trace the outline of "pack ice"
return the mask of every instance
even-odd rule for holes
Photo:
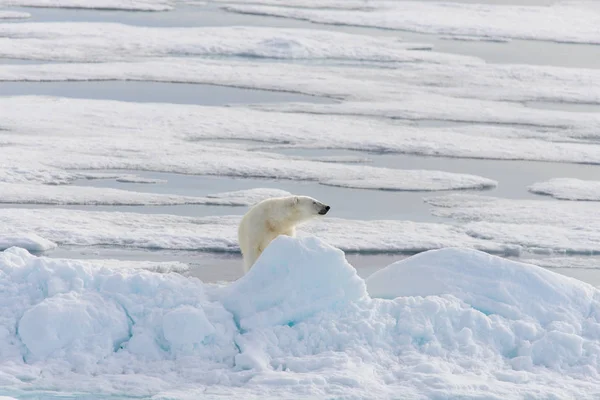
[[[152,396],[159,399],[228,397],[233,398],[504,398],[590,398],[600,395],[600,291],[587,284],[532,265],[513,262],[473,250],[450,248],[425,252],[382,269],[364,281],[346,261],[343,252],[310,235],[303,238],[280,237],[271,244],[248,274],[229,285],[209,285],[176,273],[162,274],[135,269],[111,268],[109,264],[37,257],[15,246],[0,253],[0,394],[17,398],[56,391],[83,393],[93,398],[111,396]]]

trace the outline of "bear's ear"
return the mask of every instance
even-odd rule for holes
[[[298,204],[300,199],[299,198],[298,196],[294,196],[293,200],[293,204],[296,205]]]

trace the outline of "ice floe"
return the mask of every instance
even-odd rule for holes
[[[61,185],[45,185],[0,183],[0,203],[35,204],[74,205],[171,205],[196,204],[230,206],[247,206],[267,198],[290,194],[285,191],[274,189],[260,188],[208,195],[203,197],[148,193],[108,188],[101,188],[81,186]]]
[[[529,190],[534,193],[552,196],[558,199],[567,200],[600,201],[600,181],[593,181],[568,178],[555,178],[544,182],[539,182],[535,183],[529,187]]]
[[[0,330],[0,379],[5,394],[18,397],[21,392],[35,395],[47,389],[100,397],[133,396],[178,399],[230,397],[259,398],[312,398],[316,397],[389,398],[401,393],[406,397],[547,398],[595,398],[600,386],[600,292],[589,285],[527,264],[515,263],[470,250],[450,249],[424,253],[388,267],[365,282],[345,260],[343,253],[314,237],[296,239],[281,237],[272,242],[249,273],[230,285],[213,286],[175,274],[157,274],[138,270],[109,268],[82,262],[34,257],[15,247],[0,254]]]
[[[169,104],[136,104],[107,101],[80,100],[23,96],[0,99],[3,117],[0,121],[0,127],[6,129],[3,136],[12,140],[12,146],[0,147],[0,154],[8,167],[6,174],[13,180],[12,165],[19,165],[19,169],[27,169],[28,160],[35,160],[34,166],[38,169],[42,165],[52,171],[59,169],[64,170],[116,169],[158,171],[190,174],[314,181],[324,185],[341,185],[349,187],[390,190],[429,191],[456,189],[484,189],[496,186],[496,181],[469,174],[458,174],[432,170],[402,170],[361,165],[352,165],[295,159],[272,153],[250,151],[202,142],[195,134],[201,132],[216,139],[239,136],[240,129],[257,132],[267,128],[269,114],[240,110],[247,118],[235,118],[230,109],[212,107],[202,108]],[[324,128],[313,123],[314,131],[312,135],[323,134]],[[291,121],[282,113],[278,119],[291,127]],[[34,109],[39,118],[33,119],[23,117]],[[0,168],[0,181],[4,180],[5,171]],[[306,130],[300,123],[294,130]],[[260,137],[247,137],[254,141]],[[59,123],[61,130],[55,130]],[[273,125],[270,129],[281,128]],[[288,135],[292,132],[281,131]]]
[[[600,8],[594,1],[560,1],[544,6],[532,6],[497,4],[477,4],[456,2],[370,1],[360,8],[356,8],[356,1],[349,4],[350,9],[327,9],[327,2],[321,3],[316,7],[314,3],[306,2],[300,7],[296,8],[287,4],[280,7],[263,5],[240,5],[232,4],[224,7],[228,11],[258,15],[266,15],[304,20],[323,24],[360,26],[387,29],[404,30],[430,34],[539,40],[574,43],[600,44]],[[339,6],[339,2],[333,1]]]
[[[144,27],[113,23],[87,23],[69,22],[65,23],[35,23],[5,24],[0,27],[0,56],[41,60],[103,62],[135,59],[141,57],[182,56],[230,56],[272,59],[341,60],[396,62],[472,63],[481,61],[471,57],[411,50],[429,50],[432,46],[425,44],[405,42],[393,37],[374,37],[356,34],[319,30],[240,26],[228,27],[171,28]]]
[[[451,98],[458,102],[456,108],[464,108],[462,99],[473,99],[495,101],[526,102],[532,101],[600,104],[599,83],[600,71],[591,69],[517,65],[490,65],[482,63],[453,65],[441,59],[436,62],[402,62],[385,69],[385,64],[374,68],[347,66],[294,64],[281,62],[273,63],[233,60],[214,60],[189,57],[161,57],[161,59],[131,59],[127,62],[10,65],[0,65],[0,79],[4,81],[43,81],[130,80],[211,84],[258,89],[284,91],[343,99],[350,101],[371,101],[379,103],[426,101],[438,103]],[[20,49],[19,38],[12,38],[6,43],[4,56],[19,58],[19,54],[10,52],[12,48]],[[25,53],[42,56],[46,47],[40,44],[38,48],[31,48]],[[512,104],[513,109],[522,112],[530,109],[520,104]],[[86,55],[87,46],[82,47],[82,54],[78,49],[67,53]],[[52,50],[49,57],[41,58],[53,60],[52,55],[60,54]],[[512,105],[499,103],[502,110]],[[438,53],[425,52],[436,58]],[[455,105],[447,104],[443,109]],[[395,81],[391,87],[389,81]],[[533,109],[538,112],[545,110]]]
[[[593,202],[564,202],[537,200],[516,200],[464,194],[454,194],[443,196],[429,197],[425,200],[434,207],[432,211],[434,215],[453,218],[462,222],[461,227],[472,237],[508,244],[518,245],[531,252],[546,254],[598,254],[600,250],[600,216],[598,204]]]

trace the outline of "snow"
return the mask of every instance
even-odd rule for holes
[[[366,295],[364,283],[357,275],[355,270],[348,265],[341,250],[335,249],[314,237],[309,237],[300,242],[294,239],[280,236],[273,241],[273,245],[267,248],[247,274],[245,279],[238,280],[223,289],[221,302],[232,314],[241,329],[247,330],[275,325],[294,324],[322,310],[333,307],[338,303],[357,300]],[[301,292],[297,290],[297,282],[309,282],[313,276],[320,276],[317,284],[304,288]],[[346,265],[343,269],[323,267],[330,265]],[[280,275],[283,279],[272,279]]]
[[[23,228],[20,233],[15,233],[13,228],[7,231],[4,227],[0,232],[0,251],[15,246],[23,248],[33,252],[40,252],[52,249],[56,247],[55,243],[44,238],[34,233],[26,232],[27,228]]]
[[[110,10],[145,11],[168,11],[172,9],[173,0],[130,0],[126,1],[114,0],[0,0],[0,6],[42,7],[57,8],[72,8],[87,9]]]
[[[301,133],[306,127],[282,114],[275,116],[275,121],[282,125],[266,125],[271,114],[240,109],[190,106],[153,103],[145,104],[29,96],[0,98],[0,108],[4,114],[0,124],[6,130],[2,136],[12,141],[12,146],[0,147],[0,157],[9,166],[6,172],[0,164],[0,181],[14,182],[13,164],[27,171],[30,160],[35,160],[30,168],[46,168],[45,176],[57,170],[69,171],[103,169],[139,170],[202,175],[214,175],[245,178],[267,178],[317,182],[321,184],[388,190],[432,191],[455,189],[476,189],[496,187],[496,181],[479,176],[430,170],[405,170],[294,159],[278,154],[226,147],[197,139],[246,138],[257,141],[261,134],[251,137],[251,132],[278,132],[285,136],[308,136]],[[322,137],[324,128],[314,118],[311,124],[313,137]],[[35,119],[27,118],[34,109],[39,117]],[[60,131],[55,130],[58,123],[61,127]],[[283,124],[291,129],[281,129]]]
[[[388,398],[398,396],[414,398],[594,398],[600,386],[600,292],[587,284],[530,265],[516,263],[471,250],[452,248],[420,254],[388,267],[364,282],[339,250],[313,236],[300,239],[279,237],[267,248],[247,275],[228,285],[214,286],[176,274],[160,274],[128,269],[112,269],[80,262],[35,257],[16,247],[0,254],[0,359],[0,380],[7,395],[26,391],[30,397],[49,389],[103,398],[129,396],[178,399],[205,398]],[[389,299],[378,298],[377,290],[383,290]]]
[[[571,254],[592,255],[600,252],[600,219],[597,204],[592,202],[564,202],[540,200],[520,200],[461,194],[453,194],[444,196],[429,197],[424,200],[434,207],[432,213],[438,216],[452,218],[462,222],[461,226],[467,234],[473,237],[507,245],[516,245],[529,252],[545,254]]]
[[[161,214],[144,214],[125,212],[84,211],[68,209],[33,209],[12,208],[0,210],[0,224],[11,227],[17,232],[35,231],[41,236],[62,246],[103,246],[154,249],[189,250],[223,252],[239,252],[237,232],[241,215],[201,217],[189,217]],[[421,223],[397,220],[351,220],[330,217],[300,225],[297,230],[300,236],[316,235],[347,252],[380,253],[391,252],[412,253],[459,244],[463,246],[501,254],[518,254],[522,248],[518,243],[506,244],[496,241],[473,237],[468,230],[457,226],[435,223]]]
[[[410,31],[429,34],[521,39],[576,43],[600,44],[600,9],[595,1],[560,1],[547,6],[529,6],[498,4],[476,4],[456,2],[429,2],[403,1],[393,2],[380,0],[367,2],[360,8],[355,8],[357,3],[349,3],[349,9],[327,9],[327,2],[320,2],[318,8],[311,2],[304,2],[303,7],[298,8],[285,4],[280,7],[261,5],[229,5],[224,8],[232,12],[260,15],[266,15],[305,20],[317,23],[337,25],[348,25]]]
[[[561,320],[567,320],[573,317],[584,320],[589,314],[589,303],[598,293],[590,286],[577,286],[578,280],[567,278],[543,268],[512,261],[483,253],[459,248],[446,248],[422,253],[388,266],[372,274],[366,281],[368,291],[371,297],[393,299],[399,297],[414,296],[451,295],[460,299],[485,314],[494,314],[515,319],[523,319],[534,314],[542,324],[547,324],[557,317]],[[546,299],[542,307],[537,301],[540,297]],[[491,287],[497,289],[492,297],[489,292]]]
[[[567,200],[600,201],[600,181],[593,181],[568,178],[557,178],[542,182],[535,183],[529,187],[529,191],[538,194],[548,195],[558,199]]]
[[[129,332],[127,317],[123,309],[113,301],[108,301],[96,294],[80,294],[71,292],[66,288],[53,286],[63,284],[48,281],[48,298],[26,310],[20,319],[17,327],[20,340],[28,351],[24,356],[27,363],[46,360],[50,355],[54,358],[64,358],[78,370],[80,366],[108,356],[115,351],[114,347],[128,338]]]
[[[208,195],[203,197],[172,195],[137,192],[118,189],[63,185],[47,185],[0,183],[0,203],[37,204],[68,205],[148,205],[148,206],[194,204],[229,206],[247,206],[270,197],[289,195],[288,192],[276,189],[260,188]]]

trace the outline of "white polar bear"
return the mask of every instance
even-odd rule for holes
[[[295,225],[320,215],[324,215],[330,210],[330,206],[324,204],[309,196],[287,196],[266,199],[253,206],[243,217],[238,228],[238,241],[243,256],[245,273],[249,270],[269,243],[279,235],[295,236]]]

